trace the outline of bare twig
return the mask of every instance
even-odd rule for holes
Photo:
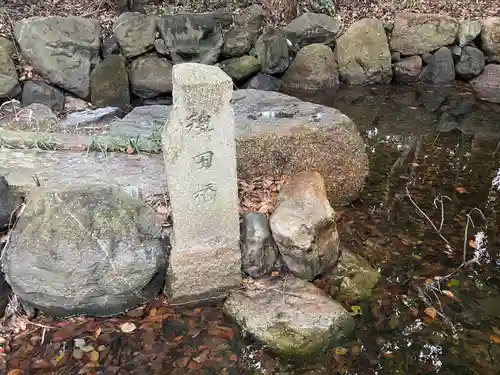
[[[416,203],[412,198],[408,188],[408,186],[406,186],[406,194],[410,201],[417,209],[427,220],[431,225],[436,232],[445,242],[449,247],[450,245],[450,244],[448,240],[442,235],[440,229],[438,229],[431,219],[425,213]]]

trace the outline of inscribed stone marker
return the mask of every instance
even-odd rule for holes
[[[239,285],[241,281],[241,255],[239,245],[239,225],[234,120],[230,102],[232,95],[232,80],[220,68],[196,63],[182,63],[174,66],[172,74],[173,88],[173,110],[163,136],[163,152],[166,166],[167,182],[173,217],[172,247],[165,291],[171,302],[188,302],[207,297],[217,297],[227,290]]]

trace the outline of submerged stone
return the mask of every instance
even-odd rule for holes
[[[345,249],[342,249],[342,253],[337,266],[331,277],[333,281],[332,285],[330,289],[330,293],[337,301],[353,301],[362,300],[370,297],[374,288],[380,279],[380,273],[371,266],[364,258]]]
[[[231,294],[224,304],[224,312],[249,334],[276,354],[287,359],[315,359],[330,347],[343,344],[352,334],[354,327],[354,322],[352,317],[346,309],[338,302],[331,300],[323,291],[306,281],[290,276],[280,279],[262,279],[249,284],[245,290],[239,290]]]

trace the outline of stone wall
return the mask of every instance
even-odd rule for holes
[[[25,19],[15,24],[15,42],[0,38],[0,102],[20,96],[24,106],[39,101],[59,112],[64,108],[64,92],[90,101],[96,107],[117,106],[126,109],[135,104],[146,104],[170,97],[172,89],[171,73],[173,64],[190,61],[219,65],[233,80],[237,87],[282,91],[291,95],[308,90],[336,90],[340,82],[355,85],[394,83],[407,85],[419,82],[440,85],[461,81],[471,85],[481,99],[500,103],[500,17],[492,17],[479,21],[459,21],[448,16],[432,14],[397,13],[393,24],[383,24],[377,19],[362,19],[345,28],[337,19],[323,14],[305,13],[282,29],[265,26],[266,16],[261,6],[253,5],[236,15],[212,12],[156,16],[137,13],[122,13],[114,24],[112,37],[101,38],[102,31],[98,21],[79,17],[53,17]],[[42,79],[22,80],[11,59],[18,51]]]

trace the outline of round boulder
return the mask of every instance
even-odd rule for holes
[[[333,51],[326,45],[317,43],[309,45],[301,49],[292,63],[285,73],[282,80],[282,91],[289,94],[299,93],[304,90],[329,90],[338,88],[339,84],[339,79],[337,67]]]
[[[27,205],[11,236],[11,242],[3,261],[6,278],[15,294],[28,306],[35,307],[53,316],[86,315],[106,316],[123,312],[155,297],[163,286],[165,275],[165,252],[160,240],[161,225],[157,222],[154,211],[124,189],[95,186],[81,186],[71,190],[38,188],[32,191],[27,197]]]

